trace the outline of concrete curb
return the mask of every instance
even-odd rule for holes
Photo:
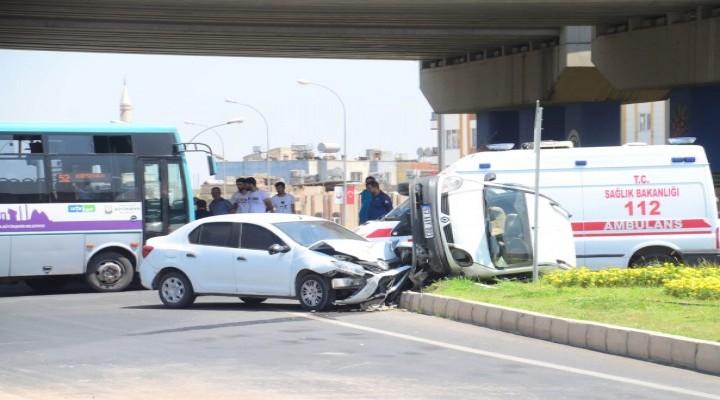
[[[506,332],[592,350],[701,372],[720,376],[720,343],[694,339],[592,322],[568,319],[484,303],[462,300],[436,295],[406,291],[401,294],[399,308],[414,312],[446,318]]]

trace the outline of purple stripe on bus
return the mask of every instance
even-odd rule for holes
[[[50,221],[42,223],[27,223],[30,221],[0,221],[0,233],[44,232],[82,231],[142,230],[143,224],[141,220],[130,221],[128,220],[120,221],[77,221],[55,222]]]

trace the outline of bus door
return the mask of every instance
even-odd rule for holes
[[[165,235],[189,221],[189,200],[186,195],[185,181],[182,172],[180,160],[152,158],[143,158],[139,160],[142,178],[140,183],[143,203],[144,239]]]

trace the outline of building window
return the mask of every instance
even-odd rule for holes
[[[652,127],[651,126],[651,114],[647,113],[640,113],[638,116],[638,131],[650,131]]]
[[[477,128],[472,128],[471,132],[471,136],[470,141],[472,150],[477,150]]]
[[[459,133],[457,129],[454,129],[450,130],[446,130],[446,148],[449,149],[458,149],[459,147],[459,137],[458,135]]]

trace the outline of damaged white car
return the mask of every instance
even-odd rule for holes
[[[320,218],[285,214],[232,214],[206,218],[187,224],[169,235],[149,239],[143,249],[143,258],[139,267],[142,284],[147,288],[158,290],[161,301],[169,308],[182,308],[190,306],[198,295],[238,296],[244,302],[254,304],[261,303],[268,298],[297,298],[304,310],[317,311],[324,310],[334,304],[376,304],[391,300],[406,284],[409,270],[410,248],[392,248],[390,243],[370,242],[337,224]]]

